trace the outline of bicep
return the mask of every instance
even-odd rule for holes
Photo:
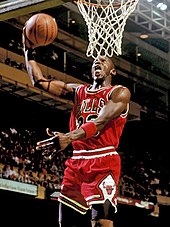
[[[99,131],[100,130],[107,124],[107,122],[117,117],[121,114],[127,110],[128,104],[130,101],[130,93],[128,89],[127,90],[117,91],[112,95],[111,94],[111,98],[106,104],[100,112],[98,118],[96,118],[95,123]]]
[[[75,92],[75,91],[74,87],[70,85],[65,83],[65,82],[57,80],[46,80],[41,82],[41,85],[45,91],[48,91],[49,93],[59,97],[71,100],[73,100]]]
[[[124,109],[124,105],[120,102],[115,103],[111,100],[110,99],[100,112],[98,116],[95,120],[95,122],[96,126],[99,131],[111,120],[117,117],[122,113]]]

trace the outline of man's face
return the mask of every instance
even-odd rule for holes
[[[91,69],[92,74],[92,78],[97,81],[98,80],[105,80],[105,78],[109,75],[110,75],[112,69],[114,69],[114,65],[112,61],[108,57],[100,56],[98,57],[93,61],[92,70]]]

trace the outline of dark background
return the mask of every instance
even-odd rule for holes
[[[0,190],[1,218],[1,223],[6,223],[3,225],[7,227],[16,226],[27,226],[58,227],[58,202],[53,200],[35,199],[35,198],[16,193],[9,192]],[[118,211],[115,217],[115,227],[169,227],[169,220],[170,206],[160,206],[160,215],[158,218],[156,217],[149,216],[149,211],[146,209],[135,207],[134,206],[118,204]],[[80,227],[90,227],[88,221],[90,217],[89,213],[86,215],[79,215],[76,211],[76,218],[72,212],[68,212],[67,219],[68,223],[68,227],[72,227],[71,222],[75,222],[75,220],[79,221],[80,219],[84,220]]]

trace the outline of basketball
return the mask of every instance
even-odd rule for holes
[[[25,24],[25,35],[29,42],[35,46],[45,46],[51,44],[57,36],[58,32],[58,26],[55,19],[51,16],[47,14],[42,13],[38,13],[29,18],[27,22]]]

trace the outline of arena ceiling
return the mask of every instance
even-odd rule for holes
[[[162,2],[166,3],[167,9],[163,11],[157,8],[157,4],[162,0],[139,0],[139,1],[135,10],[129,17],[127,24],[125,27],[125,36],[130,34],[134,37],[140,38],[144,34],[148,35],[149,44],[156,43],[156,47],[161,50],[165,50],[167,54],[170,50],[170,0],[163,0]],[[0,21],[5,21],[10,19],[19,17],[42,10],[50,9],[54,9],[59,6],[62,5],[71,11],[74,12],[74,11],[79,13],[78,8],[73,0],[14,0],[5,0],[7,1],[0,0]]]
[[[161,37],[167,40],[170,40],[170,0],[164,0],[161,2],[165,2],[167,6],[167,9],[163,11],[156,7],[158,3],[162,1],[158,0],[149,0],[151,1],[143,0],[139,0],[139,2],[135,11],[129,18],[132,21],[136,24],[136,28],[138,31],[140,26],[141,27],[147,31],[152,35],[157,35],[155,36]],[[73,2],[72,0],[31,0],[33,1],[27,0],[7,0],[5,1],[1,0],[0,3],[0,20],[5,20],[9,19],[30,13],[45,9],[56,7],[60,5],[64,5],[70,9],[73,10],[77,11],[77,7]]]
[[[170,0],[163,0],[167,5],[167,10],[162,11],[156,7],[157,3],[161,0],[152,0],[152,2],[148,2],[147,0],[139,0],[136,10],[129,16],[127,24],[125,28],[124,35],[131,44],[135,43],[135,45],[144,46],[144,42],[149,43],[149,54],[147,48],[144,54],[147,55],[148,59],[154,59],[153,56],[156,55],[161,57],[170,63]],[[14,18],[23,18],[23,22],[33,13],[46,10],[46,12],[53,10],[54,13],[56,11],[54,10],[62,5],[66,8],[65,9],[70,11],[74,13],[79,13],[78,9],[75,3],[71,0],[10,0],[4,1],[0,0],[0,21],[9,21]],[[148,36],[147,40],[143,40],[139,37],[143,34],[147,34]],[[76,54],[82,58],[82,54],[75,50]],[[153,48],[151,47],[154,42]],[[154,47],[156,43],[156,48]],[[81,24],[78,25],[81,26]],[[42,102],[42,96],[41,98]]]

